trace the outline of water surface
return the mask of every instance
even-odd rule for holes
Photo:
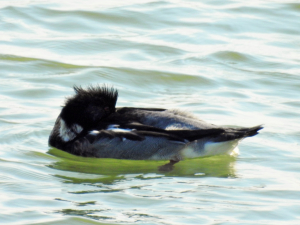
[[[8,224],[222,224],[298,224],[300,219],[300,133],[299,129],[300,107],[300,5],[298,1],[187,1],[171,0],[163,1],[141,0],[95,2],[43,0],[0,1],[0,175],[1,207],[0,222]],[[112,84],[119,90],[118,106],[178,108],[194,112],[199,118],[218,125],[249,126],[264,124],[265,128],[260,135],[244,140],[240,145],[239,157],[219,156],[186,160],[176,164],[172,172],[159,172],[158,167],[166,163],[165,161],[139,161],[85,158],[74,156],[48,146],[47,140],[65,97],[73,94],[72,86],[98,83]]]

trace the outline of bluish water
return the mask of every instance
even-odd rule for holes
[[[4,224],[221,224],[299,224],[300,216],[300,59],[300,5],[298,1],[186,1],[172,0],[162,1],[140,0],[96,2],[44,0],[12,0],[0,2],[0,177],[1,202],[0,221]],[[117,106],[178,108],[194,112],[199,118],[218,125],[249,126],[264,124],[265,128],[259,135],[245,140],[240,145],[240,155],[235,158],[227,156],[219,156],[186,160],[176,164],[173,171],[164,173],[158,171],[157,167],[163,165],[165,161],[139,161],[85,158],[74,156],[48,146],[47,139],[66,96],[73,95],[72,85],[98,84],[110,84],[119,89],[120,95]]]

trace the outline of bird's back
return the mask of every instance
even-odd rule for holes
[[[129,121],[133,121],[141,123],[145,125],[156,127],[161,129],[170,130],[179,130],[183,129],[185,130],[189,129],[193,130],[200,129],[207,129],[216,128],[216,125],[210,124],[198,119],[196,116],[191,113],[175,109],[159,109],[137,108],[129,108],[118,108],[117,111],[122,117],[123,119],[125,118]]]

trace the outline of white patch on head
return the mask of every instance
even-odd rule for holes
[[[72,129],[76,132],[75,133],[79,134],[83,129],[80,125],[76,124],[74,124],[71,129]]]
[[[129,132],[133,130],[131,129],[125,129],[119,128],[119,125],[115,124],[111,125],[110,124],[107,128],[107,130],[109,130],[119,132]]]
[[[62,139],[63,141],[67,142],[73,140],[83,129],[80,125],[76,124],[72,125],[71,128],[68,127],[63,119],[60,119],[59,123],[60,123],[59,135]]]

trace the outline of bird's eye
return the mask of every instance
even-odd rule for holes
[[[110,111],[109,107],[105,107],[104,109],[107,113],[108,112]]]

